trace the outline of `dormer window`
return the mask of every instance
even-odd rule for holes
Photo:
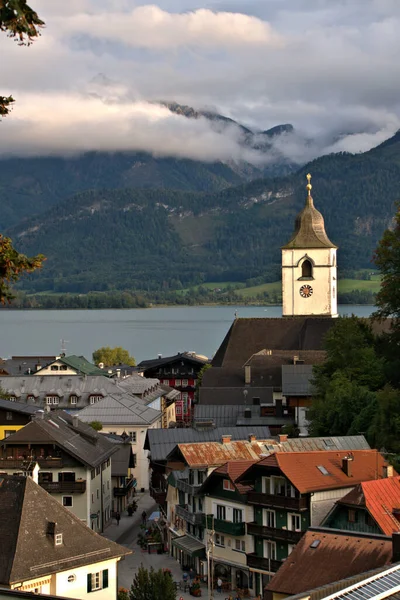
[[[103,396],[101,395],[94,395],[90,396],[90,404],[94,404],[98,402],[103,399]]]
[[[59,546],[63,544],[63,534],[61,533],[57,534],[55,534],[55,546]]]
[[[77,403],[77,399],[78,399],[76,395],[71,395],[70,398],[70,403],[74,405],[78,404]]]

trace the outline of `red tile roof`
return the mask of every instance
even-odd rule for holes
[[[342,469],[342,459],[349,455],[349,451],[322,451],[300,452],[278,452],[258,462],[255,467],[266,466],[279,468],[295,487],[302,493],[307,493],[320,490],[352,487],[364,481],[383,478],[383,468],[386,463],[383,456],[376,450],[355,450],[351,452],[353,459],[351,463],[352,475],[348,477]],[[323,474],[326,469],[327,474]]]
[[[354,490],[341,499],[340,503],[365,506],[384,534],[390,535],[394,532],[400,531],[400,523],[393,514],[394,509],[400,510],[400,475],[379,480],[363,482]]]
[[[254,464],[258,461],[252,460],[237,460],[235,461],[230,461],[219,467],[213,472],[218,474],[227,475],[235,486],[240,494],[245,494],[252,489],[252,486],[243,484],[237,481],[238,478]]]
[[[371,537],[359,535],[331,533],[324,531],[308,530],[267,586],[266,590],[289,595],[294,595],[373,569],[389,564],[392,556],[392,541],[379,536]],[[310,547],[315,542],[315,547]]]

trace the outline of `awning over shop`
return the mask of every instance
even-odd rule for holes
[[[172,545],[183,551],[192,557],[199,557],[201,558],[205,556],[205,545],[198,540],[189,536],[185,535],[174,539],[172,539]]]

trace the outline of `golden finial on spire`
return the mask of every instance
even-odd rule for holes
[[[308,182],[306,186],[306,188],[308,191],[308,196],[311,196],[311,192],[312,186],[310,182],[312,177],[310,173],[309,172],[306,176]]]

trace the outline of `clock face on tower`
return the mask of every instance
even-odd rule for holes
[[[313,288],[309,285],[302,285],[299,291],[300,295],[304,298],[310,298],[313,293]]]

